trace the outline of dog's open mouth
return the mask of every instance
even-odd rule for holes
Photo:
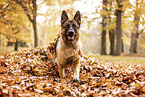
[[[68,32],[67,36],[68,38],[68,40],[73,41],[75,38],[75,33],[73,32]]]
[[[74,36],[68,36],[68,40],[72,40],[70,41],[74,40]]]

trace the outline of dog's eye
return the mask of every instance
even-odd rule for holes
[[[69,28],[69,25],[64,26],[67,28]]]
[[[79,27],[74,24],[72,24],[73,27],[78,29]]]
[[[76,25],[75,24],[72,25],[75,29]]]

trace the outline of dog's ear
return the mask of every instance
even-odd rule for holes
[[[66,11],[63,10],[62,12],[61,19],[61,25],[62,25],[68,20],[68,16],[66,12]]]
[[[74,17],[74,19],[79,25],[80,27],[81,21],[81,16],[80,11],[77,11]]]

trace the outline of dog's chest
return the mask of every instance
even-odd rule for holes
[[[73,63],[77,62],[79,58],[79,53],[78,55],[79,49],[77,46],[67,46],[60,44],[62,45],[58,45],[57,50],[57,62],[59,65],[63,65],[64,67],[68,67],[72,65],[73,65]]]

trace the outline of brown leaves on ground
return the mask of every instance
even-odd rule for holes
[[[64,72],[66,72],[65,79],[61,79],[59,76],[58,69],[57,71],[57,66],[50,58],[49,52],[47,48],[39,48],[41,47],[27,51],[23,51],[19,53],[15,53],[7,54],[4,56],[0,58],[0,97],[31,97],[36,96],[36,95],[40,97],[59,96],[85,96],[89,97],[93,96],[95,97],[100,96],[104,96],[109,97],[107,96],[133,97],[131,96],[136,97],[140,96],[141,97],[145,96],[145,67],[142,65],[137,65],[125,64],[127,65],[109,63],[101,62],[99,62],[87,56],[82,56],[81,59],[80,77],[80,81],[76,82],[72,81],[72,69],[68,69]]]

